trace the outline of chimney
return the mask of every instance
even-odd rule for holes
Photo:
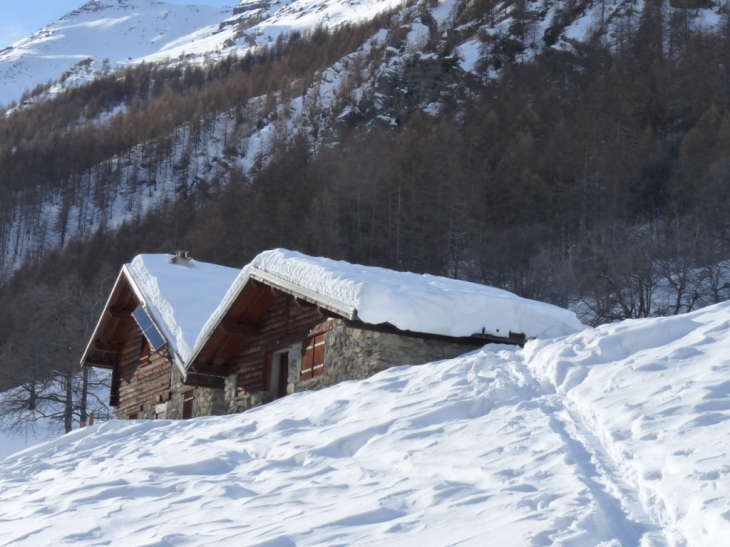
[[[170,258],[170,263],[187,267],[192,267],[192,260],[189,256],[189,252],[182,250],[178,250],[173,257]]]

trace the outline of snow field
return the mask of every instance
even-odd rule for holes
[[[347,382],[323,391],[296,394],[243,414],[186,421],[110,422],[77,432],[7,458],[0,471],[0,545],[103,544],[146,545],[369,545],[652,546],[718,546],[730,536],[730,411],[729,303],[684,316],[624,322],[556,339],[529,342],[525,350],[493,345],[450,361],[388,370],[364,382]]]
[[[606,475],[627,485],[653,523],[663,530],[668,545],[722,545],[730,536],[730,428],[727,423],[730,415],[730,305],[723,304],[685,315],[651,320],[633,320],[614,325],[608,325],[554,342],[530,342],[525,350],[527,365],[547,390],[557,392],[575,417],[595,437],[592,445],[601,447],[604,459],[611,462]]]
[[[293,395],[265,408],[235,416],[179,422],[112,422],[81,431],[8,459],[0,476],[0,540],[3,544],[122,543],[126,545],[231,545],[373,545],[382,544],[417,545],[483,545],[485,536],[509,545],[534,545],[587,534],[598,542],[612,538],[601,528],[598,503],[582,485],[579,468],[566,461],[566,445],[552,428],[550,412],[533,400],[537,394],[516,367],[513,350],[477,352],[454,361],[391,370],[365,382],[349,382],[324,392]]]

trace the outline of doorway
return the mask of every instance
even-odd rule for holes
[[[267,389],[271,395],[273,399],[278,399],[287,395],[287,391],[289,367],[289,356],[288,351],[273,353],[268,363],[269,372]]]

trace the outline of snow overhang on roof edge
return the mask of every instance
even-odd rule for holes
[[[248,278],[266,283],[292,295],[321,307],[337,313],[350,320],[355,320],[357,317],[357,310],[352,306],[330,297],[322,295],[314,291],[310,290],[254,267],[252,267]]]
[[[248,270],[245,280],[240,285],[234,297],[230,300],[229,304],[216,319],[215,325],[205,334],[205,338],[202,343],[196,344],[196,349],[189,361],[182,366],[184,381],[187,374],[213,332],[219,327],[228,311],[243,290],[251,280],[261,282],[301,299],[338,314],[350,320],[357,320],[357,308],[330,297],[325,296],[252,266]]]

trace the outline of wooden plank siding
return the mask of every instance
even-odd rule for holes
[[[143,365],[141,359],[143,352],[142,344],[143,338],[141,331],[137,328],[135,332],[130,334],[125,342],[120,359],[118,374],[119,395],[117,411],[118,417],[126,416],[139,411],[142,404],[166,401],[169,396],[172,363],[168,357],[156,352],[149,353],[146,357],[147,363]]]
[[[253,393],[269,389],[265,384],[264,371],[267,354],[278,349],[277,342],[292,335],[301,334],[301,341],[305,340],[306,334],[310,329],[327,320],[314,306],[296,304],[291,296],[277,296],[266,312],[261,315],[257,323],[259,330],[257,335],[247,340],[243,346],[231,359],[228,365],[230,372],[238,375],[238,388],[239,394]]]

